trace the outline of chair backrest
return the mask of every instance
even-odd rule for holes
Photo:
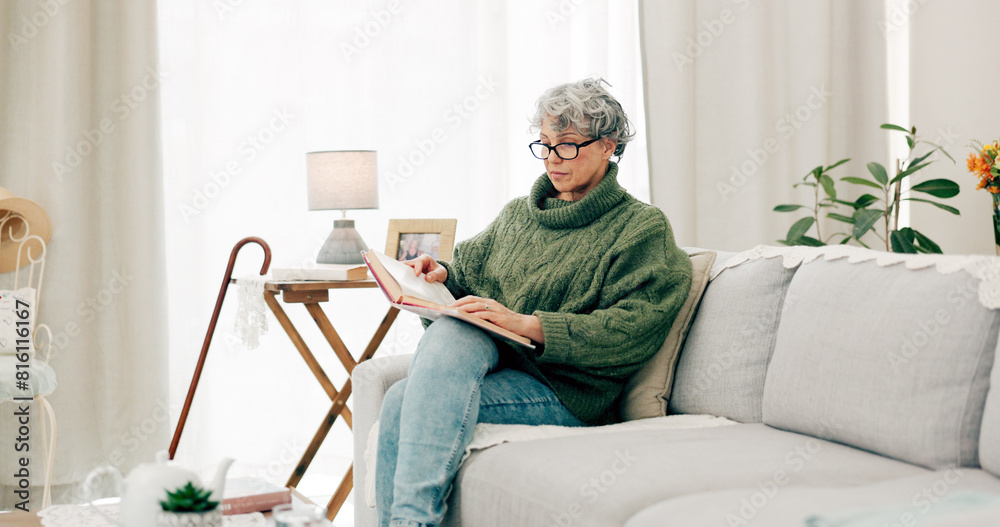
[[[15,214],[10,214],[0,219],[0,233],[8,234],[0,239],[0,251],[5,252],[9,251],[16,252],[16,262],[23,263],[23,267],[19,267],[12,272],[0,276],[0,289],[16,290],[26,288],[34,288],[33,317],[35,321],[33,336],[33,341],[36,352],[45,350],[43,357],[35,356],[47,363],[52,343],[52,333],[47,325],[38,323],[47,249],[45,241],[39,236],[30,234],[30,226],[25,230],[23,218]]]

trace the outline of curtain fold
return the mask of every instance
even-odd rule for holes
[[[55,455],[53,502],[74,502],[88,498],[79,484],[91,469],[108,463],[127,473],[136,463],[151,460],[155,451],[164,448],[170,431],[167,391],[166,272],[160,144],[159,93],[166,76],[158,66],[156,3],[119,0],[80,2],[53,1],[0,3],[0,180],[0,185],[40,203],[48,212],[54,225],[38,318],[53,329],[54,341],[51,363],[59,378],[59,388],[50,398],[58,419],[59,437]],[[1,485],[11,486],[11,445],[3,444]],[[42,485],[40,462],[31,483],[33,487]],[[10,508],[8,488],[4,486],[2,507]],[[33,494],[31,508],[41,503],[41,492]]]
[[[887,118],[886,45],[879,23],[884,17],[884,3],[861,0],[775,0],[767,2],[744,0],[640,0],[640,20],[652,202],[667,212],[679,244],[737,251],[762,243],[774,244],[802,214],[774,213],[771,209],[780,203],[812,204],[811,188],[792,189],[812,168],[850,157],[854,160],[830,174],[836,178],[865,174],[868,161],[888,162],[887,134],[878,128]],[[821,222],[824,238],[837,226],[829,221]],[[837,187],[848,196],[858,197],[842,183]]]

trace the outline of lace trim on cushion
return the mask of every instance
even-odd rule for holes
[[[981,304],[988,309],[1000,309],[1000,258],[980,255],[899,254],[872,250],[854,246],[840,245],[817,247],[796,246],[786,247],[759,245],[751,249],[735,255],[713,270],[710,279],[714,279],[726,269],[735,267],[747,262],[764,258],[782,258],[783,266],[789,270],[822,257],[827,261],[847,258],[849,263],[875,262],[880,268],[901,264],[912,271],[934,267],[942,276],[962,271],[979,280],[978,297]]]

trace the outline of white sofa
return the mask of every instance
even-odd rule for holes
[[[668,413],[722,416],[740,424],[707,428],[669,429],[670,416],[643,421],[650,426],[610,433],[590,430],[578,435],[507,443],[475,452],[463,464],[450,500],[445,525],[488,526],[802,526],[1000,525],[1000,361],[994,361],[1000,325],[1000,257],[904,256],[846,247],[808,249],[759,247],[743,254],[718,253],[709,282],[678,355]],[[355,525],[375,526],[375,515],[364,499],[367,474],[363,456],[386,389],[405,375],[410,356],[376,358],[354,369]]]

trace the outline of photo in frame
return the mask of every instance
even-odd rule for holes
[[[385,254],[401,261],[412,259],[424,254],[428,254],[436,259],[451,260],[455,239],[457,219],[391,219],[389,223],[386,244]]]

